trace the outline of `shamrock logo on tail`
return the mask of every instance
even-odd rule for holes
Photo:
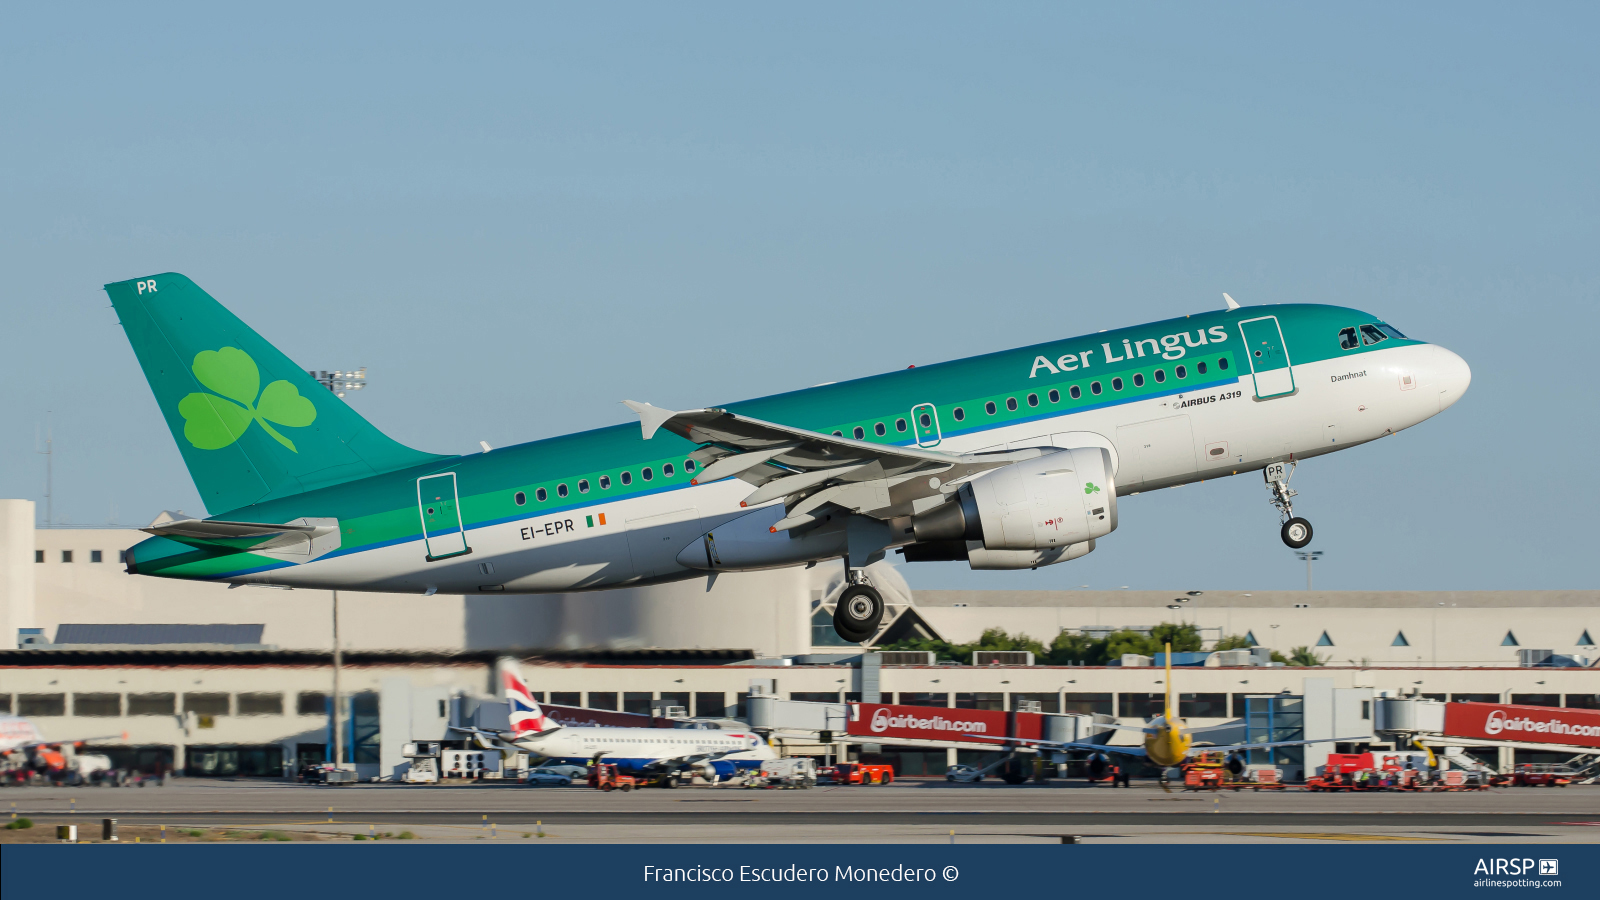
[[[293,442],[273,428],[271,423],[289,427],[306,427],[315,420],[317,413],[312,401],[300,395],[294,385],[285,380],[273,381],[261,391],[259,369],[248,353],[233,347],[224,347],[217,351],[201,351],[195,358],[191,371],[201,384],[215,393],[189,393],[180,402],[177,409],[186,421],[184,435],[194,447],[209,450],[220,449],[236,442],[255,421],[271,436],[293,452],[298,452]]]
[[[1095,485],[1091,482],[1085,482],[1084,492],[1087,495],[1102,491],[1100,487]]]

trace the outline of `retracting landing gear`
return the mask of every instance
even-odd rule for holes
[[[867,640],[875,635],[885,612],[885,603],[880,593],[868,583],[864,572],[858,569],[848,572],[851,583],[840,595],[836,603],[834,614],[834,626],[837,634],[843,639],[851,643],[859,643]]]
[[[1312,525],[1306,519],[1294,516],[1292,500],[1298,493],[1289,487],[1289,481],[1297,464],[1293,459],[1286,463],[1275,463],[1267,465],[1263,471],[1265,481],[1272,496],[1269,502],[1278,509],[1283,522],[1280,533],[1281,538],[1288,547],[1299,550],[1311,542],[1313,535]]]

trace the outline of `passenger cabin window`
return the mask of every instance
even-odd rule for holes
[[[833,436],[839,437],[843,437],[842,431],[836,430],[832,432]]]
[[[1368,324],[1360,327],[1363,345],[1374,345],[1384,340],[1388,339],[1388,336],[1378,329],[1376,326]]]
[[[1144,376],[1140,373],[1136,373],[1133,377],[1133,383],[1135,387],[1142,387],[1144,384]]]
[[[673,477],[675,473],[674,466],[669,463],[663,465],[662,472],[664,477]]]
[[[1229,364],[1227,358],[1219,358],[1217,362],[1220,369],[1225,370],[1229,368]],[[1202,367],[1204,365],[1202,362]]]
[[[1030,407],[1037,407],[1039,403],[1037,394],[1030,393],[1027,397],[1027,402]]]
[[[625,471],[620,474],[620,481],[623,486],[627,486],[631,484],[632,479],[631,472]]]
[[[526,493],[519,491],[514,494],[514,501],[515,505],[520,506],[525,505],[526,501]]]
[[[1006,405],[1008,411],[1016,411],[1018,407],[1017,402],[1015,398],[1007,398]]]
[[[1091,383],[1090,389],[1092,394],[1099,395],[1102,393],[1102,387],[1100,382],[1096,381]]]
[[[883,422],[875,423],[874,432],[878,436],[884,436],[886,433],[886,428]]]
[[[649,481],[653,480],[653,470],[649,467],[643,468],[641,473],[642,477],[645,481]]]
[[[1207,364],[1203,361],[1197,363],[1196,369],[1198,374],[1203,375],[1207,373]]]
[[[924,413],[919,416],[919,423],[923,428],[931,427],[932,420],[930,414]]]
[[[853,439],[860,440],[864,439],[865,433],[863,427],[858,426],[853,429]]]
[[[1339,343],[1340,349],[1345,350],[1356,349],[1359,345],[1356,328],[1352,327],[1347,327],[1339,330]]]
[[[611,485],[610,477],[604,475],[599,478],[599,486],[601,490],[607,490]]]
[[[896,431],[902,433],[906,431],[908,426],[906,420],[902,418],[896,420]]]
[[[1058,403],[1060,400],[1060,395],[1059,390],[1053,389],[1048,392],[1048,399],[1050,403]]]
[[[590,489],[590,482],[586,479],[578,481],[578,489],[580,493],[588,493]]]
[[[545,502],[547,499],[547,490],[541,487],[537,489],[535,495],[538,502]]]
[[[965,417],[964,409],[960,407],[956,407],[953,411],[953,416],[956,421],[963,421]]]
[[[996,414],[996,406],[994,402],[990,401],[985,404],[985,412],[991,416]]]
[[[1181,365],[1175,366],[1175,376],[1179,379],[1185,379],[1187,374],[1187,370],[1185,366]]]
[[[689,459],[684,462],[683,468],[686,473],[693,473],[696,469],[696,464],[694,460]],[[834,433],[838,436],[838,431]]]
[[[566,484],[558,484],[557,491],[557,496],[563,498],[567,496],[569,492]]]
[[[1081,388],[1074,384],[1069,391],[1070,397],[1075,400],[1081,398]]]
[[[1166,376],[1164,370],[1160,369],[1154,370],[1154,380],[1158,383],[1164,383]]]
[[[1121,391],[1124,385],[1122,380],[1119,376],[1112,379],[1112,387],[1114,391]]]

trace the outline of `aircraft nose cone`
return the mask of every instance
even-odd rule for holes
[[[1440,412],[1452,405],[1462,397],[1470,385],[1472,377],[1470,367],[1462,357],[1442,347],[1435,346],[1435,361],[1439,394]]]

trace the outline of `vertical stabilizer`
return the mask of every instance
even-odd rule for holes
[[[449,458],[414,450],[387,437],[309,374],[183,275],[168,273],[104,286],[208,511],[214,515],[255,503]]]
[[[1164,711],[1165,721],[1170,724],[1175,721],[1175,711],[1173,705],[1172,672],[1172,646],[1170,642],[1164,644],[1165,648],[1164,660],[1165,664],[1165,675],[1164,684],[1166,689],[1165,694]]]
[[[521,674],[519,661],[511,657],[503,657],[497,663],[498,675],[509,709],[510,732],[517,735],[545,733],[560,728],[559,724],[546,715],[529,690]]]

